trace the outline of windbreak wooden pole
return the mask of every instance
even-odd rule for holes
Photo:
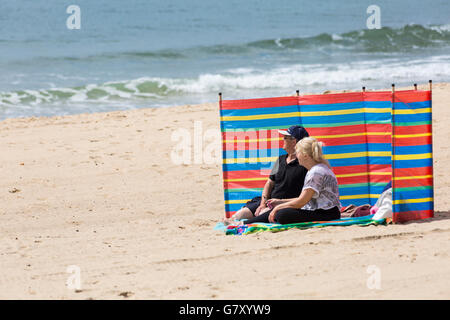
[[[432,80],[429,80],[430,100],[430,108],[431,120],[430,124],[431,128],[430,127],[431,135],[431,157],[433,161],[433,122],[432,103]],[[432,160],[432,185],[433,195],[433,199],[435,199],[434,186],[435,186],[434,181],[434,164]],[[433,206],[433,217],[434,215],[434,204]]]
[[[392,101],[391,120],[391,132],[392,138],[391,136],[392,150],[392,163],[391,167],[392,172],[391,176],[392,192],[392,203],[393,221],[395,224],[395,214],[394,210],[395,196],[395,84],[392,84],[392,92],[391,97]]]

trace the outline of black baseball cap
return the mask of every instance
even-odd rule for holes
[[[278,130],[278,131],[280,134],[294,137],[297,141],[299,141],[304,138],[307,137],[309,137],[309,133],[307,131],[304,127],[297,125],[295,125],[288,128],[287,131],[283,130]]]

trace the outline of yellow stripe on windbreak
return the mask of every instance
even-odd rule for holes
[[[372,151],[366,152],[368,151],[364,151],[362,152],[345,153],[341,154],[325,154],[325,158],[328,159],[343,159],[347,158],[364,157],[368,157],[366,156],[373,157],[377,156],[384,157],[389,157],[391,156],[391,152],[381,151]]]
[[[249,120],[253,120],[272,119],[279,118],[296,117],[300,117],[300,112],[290,112],[288,113],[268,114],[257,115],[239,116],[225,116],[221,117],[221,121],[230,121]]]
[[[244,142],[255,142],[272,141],[279,141],[283,140],[283,137],[279,137],[275,138],[269,138],[251,139],[245,139],[227,140],[222,141],[225,143]]]
[[[395,200],[394,199],[393,204],[400,204],[417,203],[429,202],[433,201],[433,198],[431,197],[427,198],[413,199]]]
[[[381,195],[379,194],[364,194],[362,195],[356,195],[340,196],[340,200],[346,200],[361,199],[372,198],[374,199],[379,197]]]
[[[396,109],[394,112],[395,115],[411,115],[425,113],[431,113],[431,108],[423,108],[419,109]]]
[[[424,153],[422,154],[417,154],[399,155],[394,155],[394,160],[414,160],[427,159],[432,158],[432,153]]]
[[[308,116],[323,116],[340,115],[344,115],[362,113],[366,112],[375,113],[389,113],[391,112],[391,108],[359,108],[355,109],[342,110],[324,111],[319,111],[301,112],[301,117]]]
[[[430,175],[425,175],[423,176],[411,176],[399,177],[395,177],[392,179],[397,180],[404,180],[421,179],[431,178],[434,176]]]
[[[352,137],[357,136],[376,135],[391,135],[391,132],[362,132],[360,133],[343,134],[333,135],[324,135],[320,136],[314,135],[314,137],[318,139],[325,138],[335,138]]]
[[[233,204],[246,203],[252,199],[246,199],[244,200],[227,200],[226,199],[225,204]]]
[[[235,158],[223,159],[223,164],[243,163],[252,163],[265,162],[263,163],[270,162],[274,162],[279,157],[264,157],[262,158]]]
[[[257,181],[266,180],[269,178],[267,177],[259,177],[257,178],[242,178],[228,179],[224,179],[225,182],[231,182],[248,181]]]
[[[363,173],[358,173],[346,174],[336,175],[337,178],[352,177],[358,176],[362,176],[371,175],[369,176],[376,175],[391,175],[391,172],[361,172]]]
[[[431,133],[423,133],[419,134],[414,134],[398,135],[394,135],[394,137],[399,138],[407,138],[418,137],[431,136]]]

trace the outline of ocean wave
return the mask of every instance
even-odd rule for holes
[[[398,52],[410,52],[414,50],[422,50],[426,48],[441,48],[450,46],[450,25],[436,25],[424,26],[416,24],[411,24],[398,28],[384,27],[380,29],[362,29],[340,34],[326,33],[308,37],[283,38],[267,39],[238,44],[222,44],[184,48],[170,48],[159,50],[126,51],[116,52],[103,52],[95,55],[77,56],[64,56],[40,57],[36,59],[73,62],[82,61],[97,61],[115,59],[148,59],[152,60],[197,59],[204,57],[229,55],[234,56],[246,54],[260,54],[265,51],[274,52],[319,51],[324,52],[347,52],[378,53],[387,52],[391,53]]]
[[[337,45],[340,49],[368,52],[374,52],[397,51],[401,52],[419,48],[447,46],[450,45],[450,30],[449,25],[425,26],[413,24],[397,28],[384,27],[380,29],[365,29],[339,34],[333,34],[323,33],[315,36],[302,38],[271,39],[252,42],[247,44],[247,46],[274,50],[293,49],[304,49],[334,45]]]
[[[296,89],[307,90],[324,90],[332,88],[351,88],[357,86],[368,85],[379,86],[383,84],[387,87],[393,82],[409,82],[425,81],[429,79],[447,79],[450,72],[450,55],[405,61],[392,59],[353,62],[344,64],[298,64],[268,69],[246,68],[229,69],[219,73],[206,73],[194,78],[174,78],[144,77],[136,79],[116,81],[99,84],[90,84],[68,88],[55,88],[35,90],[23,90],[7,92],[0,92],[0,107],[31,106],[46,104],[75,104],[86,103],[103,104],[124,102],[138,104],[148,101],[163,100],[169,97],[180,97],[191,94],[212,96],[221,91],[229,93],[271,90],[272,91],[291,91]]]

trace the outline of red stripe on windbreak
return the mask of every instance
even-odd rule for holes
[[[369,143],[391,143],[391,139],[389,135],[381,135],[377,136],[357,136],[353,137],[333,138],[318,138],[318,140],[323,142],[325,147],[326,146],[332,146],[347,145]]]
[[[234,131],[228,131],[222,132],[222,139],[225,140],[236,140],[253,139],[276,138],[282,137],[282,135],[278,132],[278,128],[273,130],[262,130],[254,131],[256,130]],[[287,130],[287,128],[285,129],[279,129],[282,130]]]
[[[235,142],[223,143],[222,147],[224,151],[243,150],[258,150],[277,149],[282,148],[284,144],[284,142],[279,140],[272,140],[268,141],[257,141],[247,142],[249,141],[243,142]],[[259,155],[261,158],[262,156],[263,155]],[[259,156],[255,155],[255,157]]]
[[[261,170],[246,170],[232,171],[228,171],[224,172],[224,179],[242,179],[247,178],[264,177],[268,177],[270,174],[271,170],[269,169],[263,169]]]
[[[391,132],[391,124],[360,124],[358,125],[353,125],[333,127],[311,128],[307,128],[308,133],[312,136],[337,135],[340,134],[348,134],[369,132]]]
[[[229,218],[237,212],[238,211],[227,211],[226,214],[226,218]]]
[[[419,125],[415,126],[396,126],[394,127],[395,133],[395,135],[404,135],[415,134],[430,133],[431,131],[431,125]]]
[[[369,178],[368,174],[363,176],[347,177],[339,177],[337,178],[338,182],[338,185],[356,184],[359,183],[367,183],[369,182]],[[391,176],[389,175],[374,175],[370,176],[370,182],[373,183],[387,183],[391,180]]]
[[[346,166],[340,167],[333,167],[333,172],[337,175],[348,174],[364,172],[367,172],[368,168],[371,172],[391,172],[391,166],[381,165],[371,165],[367,166],[365,163],[361,165]]]
[[[355,184],[360,183],[368,183],[368,175],[363,175],[365,176],[346,177],[339,177],[337,178],[338,184],[339,185]]]
[[[392,93],[389,91],[382,91],[378,92],[367,92],[363,93],[364,101],[371,101],[369,102],[378,101],[392,101]]]
[[[340,103],[363,102],[363,97],[361,92],[355,92],[351,93],[342,93],[328,94],[312,95],[298,96],[298,104],[301,105],[329,104]]]
[[[422,102],[431,100],[431,92],[429,91],[422,91],[416,90],[418,91],[412,90],[409,90],[405,91],[401,91],[395,92],[395,102],[411,103],[416,102]]]
[[[396,137],[395,140],[395,146],[413,146],[424,145],[428,145],[432,144],[432,137],[430,136],[423,136],[425,137],[420,137],[402,138]]]
[[[267,180],[259,180],[255,181],[248,181],[228,182],[224,182],[224,188],[225,190],[229,189],[244,188],[263,188]]]
[[[396,168],[394,171],[395,177],[403,177],[416,176],[420,176],[429,175],[433,173],[432,167],[431,166],[429,167],[407,168]]]
[[[431,218],[435,215],[433,210],[422,210],[420,211],[416,211],[398,212],[394,212],[393,215],[393,222],[396,223],[400,223],[412,220],[417,220],[422,219]]]
[[[291,97],[279,97],[267,98],[253,99],[231,100],[222,100],[222,104],[221,109],[225,110],[234,109],[246,109],[259,108],[278,107],[282,107],[286,106],[297,105],[297,97],[293,96]]]
[[[395,180],[394,185],[395,188],[401,188],[414,187],[429,186],[433,186],[433,179],[431,178],[427,178],[423,179],[413,179],[399,180]]]

